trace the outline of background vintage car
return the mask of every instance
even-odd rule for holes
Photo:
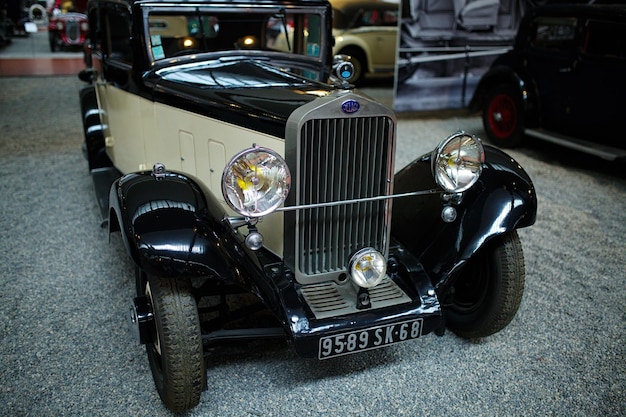
[[[394,75],[397,44],[399,6],[397,1],[359,0],[330,0],[334,11],[333,32],[335,43],[333,50],[333,54],[344,54],[350,56],[355,69],[355,74],[350,81],[357,84],[361,82],[366,75],[375,75],[390,76]]]
[[[490,141],[498,146],[509,147],[520,145],[527,135],[591,154],[609,160],[626,157],[626,142],[622,139],[623,121],[626,110],[626,5],[549,5],[529,11],[521,23],[513,50],[497,59],[481,80],[470,105],[474,109],[482,109],[484,127]]]
[[[89,27],[86,15],[81,13],[68,12],[66,13],[53,14],[50,18],[48,26],[48,31],[50,50],[54,52],[64,47],[70,47],[77,48],[83,46],[88,35]]]

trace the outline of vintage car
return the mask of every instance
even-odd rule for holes
[[[465,338],[485,337],[502,329],[513,319],[522,298],[525,276],[524,261],[517,229],[534,224],[537,204],[532,180],[512,158],[465,132],[452,132],[437,148],[395,173],[396,118],[389,109],[358,91],[347,81],[354,75],[350,62],[332,57],[332,9],[327,1],[230,0],[201,2],[168,0],[92,0],[89,4],[91,66],[79,74],[88,83],[79,93],[85,133],[85,151],[108,233],[118,232],[136,268],[136,296],[130,304],[128,316],[134,336],[145,346],[157,390],[167,408],[178,413],[197,405],[207,384],[205,358],[218,343],[271,338],[286,339],[300,356],[326,360],[391,345],[431,333],[442,334],[446,326]],[[288,50],[274,49],[277,33],[290,33]]]
[[[54,52],[63,48],[81,48],[84,44],[89,32],[89,26],[86,14],[71,12],[67,13],[53,14],[50,18],[48,26],[48,34],[50,50]]]
[[[471,109],[481,109],[484,127],[488,137],[493,144],[504,147],[518,146],[529,136],[610,160],[626,158],[626,143],[621,138],[622,120],[626,114],[626,47],[626,6],[605,4],[579,5],[554,4],[534,9],[526,14],[520,25],[513,50],[498,58],[480,81],[470,105]]]
[[[333,33],[335,40],[333,51],[335,55],[346,55],[350,56],[355,69],[353,78],[349,81],[358,85],[366,75],[386,76],[390,77],[394,76],[397,45],[399,6],[398,2],[389,2],[374,0],[330,0],[334,10]]]

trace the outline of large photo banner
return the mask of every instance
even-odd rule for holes
[[[497,56],[504,53],[512,47],[519,22],[527,9],[533,7],[538,2],[526,0],[402,0],[399,45],[397,53],[394,109],[398,112],[404,112],[463,108],[468,104],[479,80]]]

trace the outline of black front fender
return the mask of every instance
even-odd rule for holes
[[[445,202],[440,193],[424,196],[397,198],[393,204],[392,235],[418,258],[433,281],[436,289],[441,292],[448,282],[449,278],[488,241],[494,237],[515,229],[532,225],[536,220],[537,201],[534,186],[529,176],[516,161],[506,154],[492,147],[485,146],[486,161],[479,181],[469,190],[464,193],[458,202]],[[431,172],[431,155],[425,155],[408,166],[396,175],[394,193],[399,194],[424,189],[437,188]],[[457,219],[450,223],[443,222],[441,215],[444,205],[451,205],[457,209]]]
[[[158,180],[149,172],[124,175],[111,186],[110,200],[111,216],[116,216],[110,222],[117,221],[122,234],[122,238],[130,256],[141,270],[160,276],[177,277],[210,276],[235,281],[242,281],[236,274],[237,268],[231,265],[239,266],[244,262],[253,260],[238,243],[236,234],[225,219],[226,215],[221,205],[213,195],[188,176],[176,173],[166,173]]]

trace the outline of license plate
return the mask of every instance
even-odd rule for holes
[[[379,348],[400,342],[420,337],[422,332],[422,319],[417,319],[388,325],[385,325],[362,330],[344,333],[320,338],[319,343],[318,359],[324,359],[345,355]]]

